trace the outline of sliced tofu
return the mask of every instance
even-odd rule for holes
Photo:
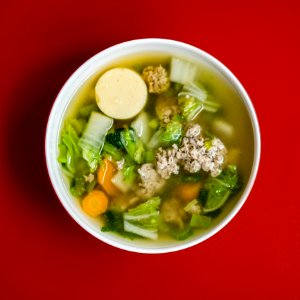
[[[142,110],[146,103],[148,94],[146,84],[140,75],[131,69],[125,68],[113,68],[102,75],[98,81],[95,88],[96,100],[101,111],[105,114],[115,119],[129,119],[137,115]]]

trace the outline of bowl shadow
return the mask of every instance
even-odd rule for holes
[[[110,45],[101,46],[90,48],[74,53],[64,53],[59,56],[49,58],[48,62],[37,66],[37,64],[22,77],[15,85],[17,88],[10,94],[9,101],[12,103],[18,103],[18,108],[13,104],[9,112],[12,117],[5,133],[7,160],[10,167],[14,182],[18,182],[18,187],[24,194],[24,199],[28,205],[44,215],[55,219],[56,223],[65,223],[66,216],[52,187],[47,171],[45,156],[45,135],[48,118],[53,104],[58,93],[66,81],[75,70],[84,62],[96,53]],[[22,180],[19,180],[20,170],[27,170],[22,176]]]

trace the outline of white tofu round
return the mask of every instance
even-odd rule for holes
[[[136,72],[127,68],[113,68],[102,75],[98,81],[95,88],[96,101],[101,111],[105,114],[115,119],[128,119],[134,117],[142,110],[146,103],[148,94],[146,84],[140,75]]]

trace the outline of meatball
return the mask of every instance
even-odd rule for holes
[[[166,91],[169,88],[170,84],[169,78],[166,70],[160,65],[156,66],[150,66],[146,67],[143,71],[142,76],[146,83],[148,87],[149,93],[154,93],[159,94]]]
[[[154,165],[150,163],[146,163],[141,166],[138,170],[139,175],[141,180],[139,184],[139,188],[137,192],[138,195],[142,198],[146,199],[151,197],[158,193],[161,190],[165,183],[165,180],[161,178],[161,177],[157,172],[154,167]]]

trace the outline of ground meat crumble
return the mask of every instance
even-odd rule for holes
[[[147,84],[148,85],[149,93],[154,93],[159,94],[166,91],[169,87],[170,83],[167,72],[161,65],[157,65],[159,66],[149,66],[144,69],[142,75],[143,78]]]
[[[140,197],[143,198],[149,198],[153,196],[161,190],[165,183],[165,180],[159,175],[155,169],[154,165],[150,163],[146,163],[141,166],[138,170],[139,175],[141,180],[139,184],[139,188],[137,192]]]
[[[205,139],[201,134],[201,128],[199,124],[195,124],[190,127],[187,130],[180,146],[174,144],[172,148],[166,149],[159,148],[156,155],[157,161],[157,172],[162,178],[167,179],[173,174],[178,174],[181,166],[190,173],[195,173],[201,170],[208,172],[214,177],[219,175],[221,173],[224,160],[224,156],[226,153],[226,148],[219,138],[214,138],[207,144]]]

